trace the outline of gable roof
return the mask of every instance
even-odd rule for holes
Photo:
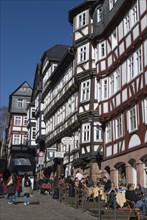
[[[9,95],[9,104],[8,111],[10,111],[12,101],[12,97],[15,96],[26,96],[31,97],[32,92],[32,88],[31,87],[28,83],[29,82],[24,81],[16,90]],[[22,91],[21,91],[21,88],[27,88],[30,90]]]

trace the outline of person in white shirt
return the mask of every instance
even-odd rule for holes
[[[77,177],[80,182],[83,177],[84,179],[84,177],[79,171],[79,169],[76,173],[76,179]]]

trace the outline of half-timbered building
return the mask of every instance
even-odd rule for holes
[[[70,51],[70,47],[65,45],[56,45],[45,52],[41,60],[42,64],[42,84],[43,88],[42,93],[42,97],[44,105],[44,119],[46,126],[46,136],[45,140],[46,150],[46,168],[44,172],[45,175],[49,175],[53,172],[59,175],[64,172],[63,169],[65,169],[65,172],[70,172],[68,171],[69,163],[69,146],[67,146],[68,154],[67,158],[63,162],[63,157],[66,150],[61,141],[62,138],[66,136],[71,136],[74,131],[76,124],[76,118],[75,114],[77,107],[77,95],[75,90],[72,66],[72,62],[73,56],[72,51]]]
[[[95,55],[93,46],[91,42],[91,37],[93,33],[93,20],[91,19],[90,12],[91,7],[95,1],[85,1],[79,5],[69,11],[69,21],[73,27],[73,42],[74,50],[76,51],[74,63],[75,67],[75,75],[77,82],[79,86],[78,95],[79,99],[78,100],[78,119],[80,123],[80,149],[79,153],[80,157],[77,163],[78,169],[81,168],[85,175],[95,180],[99,173],[101,168],[100,164],[102,157],[102,130],[100,126],[99,127],[97,104],[97,99],[98,99],[96,74]]]
[[[100,121],[103,125],[105,127],[104,140],[102,172],[107,175],[118,185],[120,182],[127,183],[131,182],[135,183],[139,182],[143,186],[147,186],[147,38],[147,4],[146,0],[134,0],[130,1],[126,0],[102,0],[96,2],[92,7],[91,12],[93,19],[94,28],[93,29],[93,44],[97,55],[96,60],[96,68],[98,84],[98,110]]]
[[[10,116],[8,128],[8,135],[7,139],[8,145],[8,166],[11,170],[13,169],[19,173],[19,175],[24,175],[25,172],[27,172],[31,175],[34,175],[34,154],[31,148],[29,147],[28,142],[27,118],[27,107],[30,102],[31,99],[32,89],[26,81],[23,83],[10,95],[9,100],[9,108],[8,110],[10,114]]]

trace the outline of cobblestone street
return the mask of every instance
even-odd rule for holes
[[[25,206],[23,202],[23,197],[18,198],[16,202],[16,204],[8,205],[8,201],[4,198],[0,198],[0,219],[3,220],[53,220],[94,220],[98,219],[92,216],[91,216],[86,212],[82,213],[81,210],[70,207],[69,206],[59,202],[59,201],[54,199],[49,195],[43,195],[38,192],[40,191],[36,191],[35,190],[34,195],[31,199],[30,205]]]

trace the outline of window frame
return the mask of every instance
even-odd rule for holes
[[[97,9],[97,23],[101,22],[103,19],[103,7],[101,6],[100,5]]]
[[[81,13],[77,15],[77,29],[84,27],[86,24],[86,11],[85,11],[81,12]]]
[[[13,145],[20,145],[21,143],[21,135],[19,134],[13,134]]]
[[[128,117],[129,121],[128,119],[129,125],[129,132],[132,132],[137,130],[137,117],[136,110],[136,106],[134,106],[128,110]]]
[[[22,116],[14,116],[14,126],[22,126]]]
[[[24,104],[24,100],[22,99],[18,99],[17,102],[17,107],[19,108],[23,108]]]
[[[88,46],[84,45],[78,48],[78,62],[77,63],[79,64],[85,62],[87,58],[87,47]]]
[[[116,132],[116,139],[121,138],[123,135],[123,126],[122,115],[118,116],[115,120]]]
[[[100,60],[106,57],[106,41],[102,41],[104,42],[99,43],[99,60]]]
[[[86,124],[82,124],[82,143],[85,143],[90,142],[91,136],[91,128],[90,123],[84,123]]]
[[[91,86],[91,81],[89,80],[87,80],[81,83],[81,96],[80,101],[83,102],[91,100],[90,99],[90,94],[91,90],[90,92]]]

